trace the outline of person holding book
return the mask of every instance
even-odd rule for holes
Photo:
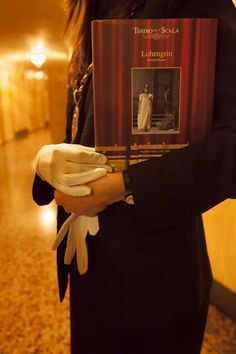
[[[152,114],[153,96],[154,95],[149,92],[149,85],[145,84],[143,92],[139,95],[138,114],[138,131],[141,132],[147,132],[150,130],[151,126]]]
[[[231,0],[173,0],[93,1],[68,0],[69,10],[69,23],[74,22],[74,27],[78,35],[70,64],[67,114],[67,143],[71,142],[70,131],[74,106],[72,86],[75,80],[80,79],[91,62],[92,55],[90,26],[93,19],[116,18],[144,19],[149,18],[182,18],[218,17],[217,58],[212,132],[200,141],[185,148],[173,151],[160,158],[148,160],[129,167],[127,172],[110,173],[86,185],[93,193],[83,197],[68,195],[56,190],[36,175],[33,188],[34,199],[40,205],[48,203],[55,197],[58,206],[58,229],[72,212],[80,216],[98,217],[100,229],[96,237],[87,236],[89,266],[86,275],[79,274],[74,256],[71,265],[64,265],[66,238],[61,243],[57,252],[60,299],[64,298],[69,274],[70,278],[71,332],[71,354],[200,354],[208,310],[212,276],[207,253],[201,214],[227,198],[236,198],[236,101],[235,80],[236,72],[235,53],[231,50],[236,47],[236,19],[235,8]],[[82,82],[82,98],[80,106],[79,125],[73,142],[87,146],[94,146],[92,81],[87,76],[86,83]],[[132,193],[135,204],[131,205],[124,202],[125,195]]]

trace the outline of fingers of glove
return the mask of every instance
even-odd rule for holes
[[[84,274],[87,272],[88,268],[88,253],[86,241],[87,231],[88,233],[87,226],[87,220],[85,216],[80,216],[76,221],[73,226],[76,231],[76,248],[77,262],[78,270],[80,274]]]
[[[66,234],[68,230],[69,225],[77,218],[77,215],[76,215],[72,213],[66,220],[61,227],[52,246],[52,250],[56,250],[60,244]]]
[[[76,156],[79,152],[83,152],[89,154],[94,154],[104,156],[95,152],[95,148],[91,147],[87,147],[82,145],[61,143],[62,144],[54,144],[44,145],[37,153],[37,154],[35,158],[36,163],[39,159],[44,158],[49,155],[52,157],[53,153],[53,152],[57,152],[56,155],[61,156],[65,159],[68,157],[72,156],[76,158]]]
[[[62,173],[64,164],[63,161],[56,161],[54,157],[53,159],[53,154],[43,154],[38,160],[36,164],[36,171],[39,176],[44,180],[45,180],[52,185],[53,180],[55,181],[61,173]]]
[[[63,193],[72,196],[76,196],[81,197],[90,195],[92,191],[91,188],[92,187],[80,185],[76,186],[67,186],[58,182],[56,186],[54,187]]]
[[[36,170],[39,163],[45,163],[50,165],[51,163],[55,163],[53,164],[60,162],[57,160],[65,160],[66,158],[66,152],[68,149],[69,148],[65,148],[65,150],[63,153],[63,154],[55,155],[54,152],[59,150],[62,151],[64,150],[60,147],[66,145],[71,145],[69,144],[51,144],[49,145],[45,145],[40,149],[36,155],[35,160],[35,162]],[[59,156],[60,158],[60,159],[58,158]]]
[[[84,145],[76,144],[61,143],[61,144],[54,145],[57,147],[57,150],[62,150],[70,152],[73,150],[76,152],[80,151],[84,151],[90,153],[95,152],[95,148],[93,147],[89,147]]]
[[[75,231],[73,225],[75,224],[71,223],[69,226],[69,230],[68,235],[66,248],[64,258],[64,264],[68,264],[67,265],[71,264],[73,258],[76,252],[76,236]]]
[[[80,151],[79,153],[73,155],[66,159],[73,162],[93,164],[106,164],[107,162],[107,158],[106,156],[95,152],[91,152],[89,153],[84,151]]]
[[[55,145],[53,144],[49,144],[51,145],[44,145],[37,153],[35,158],[35,162],[36,162],[42,158],[42,157],[46,156],[51,155],[53,150],[55,149]]]
[[[77,264],[78,270],[81,275],[83,275],[87,272],[88,268],[88,252],[86,242],[86,240],[79,239],[78,241],[76,250]]]
[[[90,170],[78,173],[70,174],[63,174],[59,179],[59,183],[64,185],[67,186],[76,186],[86,184],[97,179],[106,175],[107,173],[106,169],[102,168],[96,168]]]
[[[97,235],[97,234],[99,230],[99,220],[97,216],[93,217],[91,217],[87,216],[87,225],[88,231],[91,236],[93,236]]]
[[[35,165],[35,169],[38,174],[41,173],[40,170],[40,164],[41,164],[45,163],[50,165],[52,163],[53,157],[53,152],[55,149],[57,145],[55,144],[51,144],[49,145],[45,145],[37,152],[34,163]]]
[[[53,158],[55,162],[65,160],[78,163],[106,164],[107,162],[107,158],[105,155],[94,152],[94,148],[91,152],[91,148],[81,148],[81,145],[71,144],[60,144],[62,145],[66,145],[66,147],[62,146],[59,147],[53,151]]]
[[[53,176],[52,171],[52,166],[50,162],[51,161],[46,161],[46,159],[40,159],[37,164],[36,167],[36,172],[41,178],[41,179],[45,180],[50,184],[52,185]]]
[[[75,162],[70,161],[66,161],[64,167],[63,166],[63,171],[65,174],[69,174],[83,172],[92,169],[98,168],[102,168],[106,169],[107,173],[112,173],[112,169],[109,165],[97,164],[83,164]]]
[[[82,145],[76,144],[60,143],[58,144],[53,144],[45,145],[38,151],[42,153],[46,153],[56,151],[60,151],[64,153],[65,154],[69,154],[73,151],[75,151],[77,153],[79,151],[84,151],[90,153],[95,152],[95,148],[93,147],[89,147]]]

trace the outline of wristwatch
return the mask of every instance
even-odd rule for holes
[[[134,200],[131,189],[129,175],[128,176],[128,171],[124,171],[122,172],[123,176],[124,183],[125,189],[125,195],[124,200],[127,204],[132,205],[134,205]]]

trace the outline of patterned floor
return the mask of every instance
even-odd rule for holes
[[[55,253],[50,248],[55,230],[55,208],[53,204],[48,207],[36,207],[31,198],[31,188],[33,176],[33,156],[42,145],[50,142],[49,132],[41,131],[27,138],[10,143],[0,148],[0,235],[0,287],[1,291],[0,300],[0,354],[69,354],[69,310],[68,299],[61,305],[58,300],[58,294],[55,267]],[[212,306],[209,312],[206,334],[202,354],[236,354],[236,325]]]

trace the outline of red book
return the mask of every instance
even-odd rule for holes
[[[211,130],[214,85],[217,19],[153,19],[151,20],[98,20],[92,22],[92,38],[94,71],[93,80],[94,90],[95,140],[96,150],[106,154],[116,168],[125,169],[128,163],[135,163],[143,159],[159,156],[175,148],[180,148],[198,141],[205,136]]]

